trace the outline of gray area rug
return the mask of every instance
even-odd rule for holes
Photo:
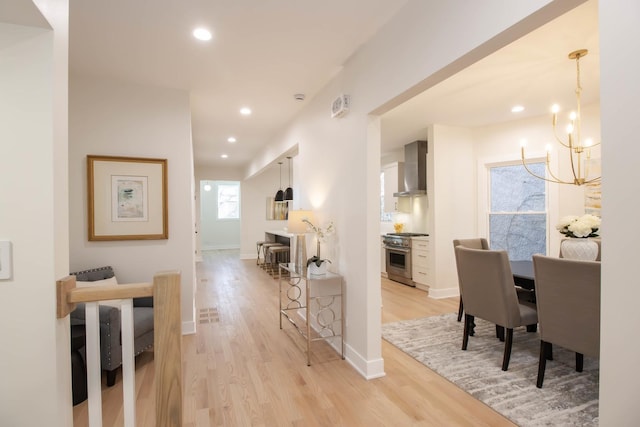
[[[584,357],[584,369],[582,373],[575,372],[575,354],[554,345],[554,360],[547,363],[543,388],[538,390],[536,383],[540,342],[538,333],[527,333],[524,327],[515,329],[511,358],[508,371],[501,371],[504,344],[495,337],[495,325],[476,318],[475,336],[470,337],[467,351],[462,351],[463,322],[457,322],[455,313],[437,316],[397,322],[382,325],[383,338],[520,426],[598,426],[598,404],[599,368],[598,361],[591,358]]]

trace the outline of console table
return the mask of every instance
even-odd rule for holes
[[[279,263],[279,291],[280,329],[283,329],[283,318],[290,322],[306,341],[307,365],[311,366],[311,342],[321,340],[340,339],[340,356],[344,360],[344,312],[343,281],[342,276],[329,272],[322,276],[309,275],[305,267],[298,266],[294,263]],[[312,328],[315,332],[312,338]]]

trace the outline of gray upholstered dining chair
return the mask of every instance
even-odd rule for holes
[[[490,249],[488,242],[486,238],[472,238],[468,239],[454,239],[453,242],[454,250],[456,246],[461,246],[474,249],[479,249],[486,250]],[[460,322],[461,320],[464,308],[463,306],[462,293],[461,287],[459,282],[460,295],[457,321]]]
[[[547,359],[551,357],[553,343],[576,353],[576,371],[581,372],[583,368],[583,355],[598,358],[600,347],[600,311],[601,265],[599,261],[582,261],[534,255],[533,260],[534,265],[536,294],[541,344],[537,381],[536,386],[541,389],[543,383]]]
[[[472,238],[468,239],[454,239],[453,242],[454,249],[458,246],[462,246],[467,248],[489,250],[490,248],[486,238]],[[516,287],[516,290],[518,298],[521,302],[534,301],[532,296],[533,292],[532,291]],[[457,321],[461,321],[464,309],[461,286],[459,282],[460,296]]]
[[[486,250],[466,248],[458,245],[455,249],[456,261],[465,309],[465,317],[462,350],[467,349],[470,328],[475,317],[479,317],[505,329],[506,333],[502,366],[504,372],[508,369],[513,339],[513,328],[537,324],[538,320],[535,306],[518,300],[507,252],[502,250]]]

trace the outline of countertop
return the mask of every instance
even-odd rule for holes
[[[291,238],[295,237],[295,235],[284,230],[266,230],[265,233],[282,236],[283,237]]]

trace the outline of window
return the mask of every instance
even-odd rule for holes
[[[384,205],[384,187],[385,189],[384,180],[384,172],[380,172],[380,207],[381,219],[380,217],[381,222],[391,222],[392,220],[392,214],[390,213],[385,212]]]
[[[546,254],[547,240],[547,207],[546,182],[530,175],[519,163],[518,165],[489,166],[489,190],[490,194],[489,223],[489,236],[491,249],[502,249],[508,251],[510,260],[530,260],[533,254]],[[527,164],[534,173],[545,177],[545,162]]]
[[[223,184],[221,183],[217,185],[218,191],[218,219],[239,219],[240,215],[239,202],[239,194],[240,190],[239,183],[235,183]]]

